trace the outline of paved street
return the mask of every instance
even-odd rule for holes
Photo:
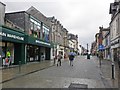
[[[107,75],[111,73],[109,70],[108,70],[106,74],[103,73],[105,73],[104,70],[100,69],[98,61],[96,57],[93,57],[89,60],[88,58],[87,60],[85,56],[79,56],[75,58],[74,62],[74,66],[70,66],[68,60],[64,60],[62,63],[62,66],[58,66],[58,68],[56,65],[48,68],[46,69],[41,70],[37,72],[25,75],[14,79],[7,82],[4,82],[2,85],[3,88],[68,88],[71,83],[82,84],[88,85],[88,88],[107,88],[118,87],[118,83],[115,79],[113,84],[112,82],[111,84],[111,75]],[[101,64],[103,64],[102,67],[104,67],[104,63]],[[106,71],[108,69],[107,67]]]

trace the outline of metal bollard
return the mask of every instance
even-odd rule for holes
[[[21,71],[21,61],[19,61],[19,74]]]
[[[112,79],[115,79],[114,71],[115,67],[114,68],[114,63],[112,63]]]

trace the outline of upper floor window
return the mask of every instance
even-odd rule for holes
[[[116,22],[117,26],[116,35],[119,35],[119,28],[120,30],[119,22],[120,22],[118,17],[118,20]]]
[[[49,40],[49,28],[45,25],[43,23],[43,38],[47,43]]]
[[[41,31],[41,22],[33,19],[34,18],[30,18],[30,33],[29,34],[37,38],[40,38],[41,33],[40,35]]]

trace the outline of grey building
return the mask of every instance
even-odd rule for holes
[[[1,2],[0,3],[0,25],[4,25],[4,21],[5,13],[5,7],[6,5]],[[2,52],[3,54],[2,49],[2,43],[0,42],[0,68],[2,65]],[[1,42],[2,37],[0,35],[0,40]],[[2,31],[2,28],[0,28],[0,31]]]
[[[118,62],[120,66],[120,0],[115,0],[114,3],[111,3],[110,6],[109,14],[111,14],[110,31],[110,35],[111,47],[111,51],[112,61]]]
[[[51,51],[50,34],[50,27],[48,23],[47,25],[47,19],[48,21],[47,17],[46,17],[38,10],[32,6],[33,7],[30,7],[27,11],[23,11],[17,12],[7,13],[5,14],[5,18],[16,25],[17,26],[19,27],[22,28],[18,30],[22,30],[21,29],[28,35],[27,36],[26,42],[27,42],[25,46],[26,50],[26,61],[28,62],[32,61],[49,60],[52,58],[50,56],[51,54],[50,50]],[[44,59],[42,58],[44,55]]]
[[[1,2],[0,3],[0,25],[4,25],[4,21],[5,13],[5,7],[6,5]]]
[[[60,53],[64,56],[62,57],[65,57],[67,52],[68,47],[67,49],[68,43],[68,39],[67,41],[68,36],[68,32],[67,29],[63,28],[65,27],[59,22],[61,21],[59,21],[53,16],[54,17],[49,17],[51,28],[51,40],[54,45],[53,52],[52,50],[53,54],[53,57],[59,53]]]

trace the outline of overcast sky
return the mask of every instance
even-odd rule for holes
[[[99,30],[99,26],[101,26],[106,27],[105,28],[109,26],[110,18],[109,10],[110,4],[114,2],[114,0],[2,0],[2,2],[6,4],[6,12],[21,11],[26,10],[31,6],[33,6],[46,16],[48,17],[55,16],[61,23],[70,33],[77,34],[79,37],[79,44],[84,46],[85,48],[87,43],[89,44],[89,48],[90,46],[90,45],[95,39],[95,35]]]

